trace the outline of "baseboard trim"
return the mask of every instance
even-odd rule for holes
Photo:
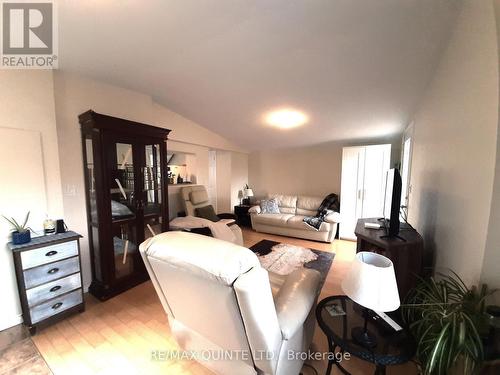
[[[23,321],[22,314],[21,314],[9,317],[7,317],[1,322],[0,323],[0,331],[7,329],[22,323]]]

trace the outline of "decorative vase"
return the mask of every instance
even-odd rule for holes
[[[28,231],[22,232],[17,232],[19,231],[12,232],[12,241],[14,245],[18,245],[30,242],[31,241],[31,237],[29,229]]]

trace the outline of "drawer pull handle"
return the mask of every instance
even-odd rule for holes
[[[59,268],[55,267],[57,268],[53,268],[48,271],[48,274],[53,274],[59,271]]]
[[[54,303],[56,304],[52,305],[52,309],[54,309],[54,310],[59,308],[64,304],[61,302],[57,302],[59,303]]]
[[[56,286],[55,286],[50,289],[50,292],[54,292],[60,289],[62,287],[58,285]]]
[[[44,255],[49,256],[53,256],[57,254],[58,252],[54,250],[48,252]]]

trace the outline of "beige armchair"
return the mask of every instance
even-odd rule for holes
[[[195,354],[195,359],[217,374],[228,375],[272,374],[283,375],[298,375],[303,364],[300,353],[307,351],[312,340],[315,322],[314,311],[319,290],[320,274],[312,269],[299,269],[285,278],[278,278],[279,282],[271,288],[268,272],[262,268],[256,255],[249,249],[210,237],[184,232],[166,232],[151,238],[140,245],[140,251],[159,298],[167,314],[172,332],[180,347]]]
[[[181,198],[184,209],[187,216],[197,217],[196,209],[210,205],[208,194],[205,186],[199,185],[194,186],[186,186],[181,189]],[[236,244],[243,245],[243,240],[241,228],[235,224],[235,215],[223,213],[216,215],[228,225],[233,233],[235,239],[234,241]]]

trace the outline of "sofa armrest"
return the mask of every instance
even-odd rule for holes
[[[251,214],[260,214],[261,210],[260,206],[251,206],[253,207],[249,208],[248,213]]]
[[[302,327],[317,299],[320,280],[320,273],[316,270],[301,268],[288,275],[284,283],[277,294],[275,301],[276,310],[283,339],[288,340]]]
[[[330,211],[324,218],[324,221],[334,224],[335,223],[339,223],[341,222],[341,218],[340,213],[334,211]]]

